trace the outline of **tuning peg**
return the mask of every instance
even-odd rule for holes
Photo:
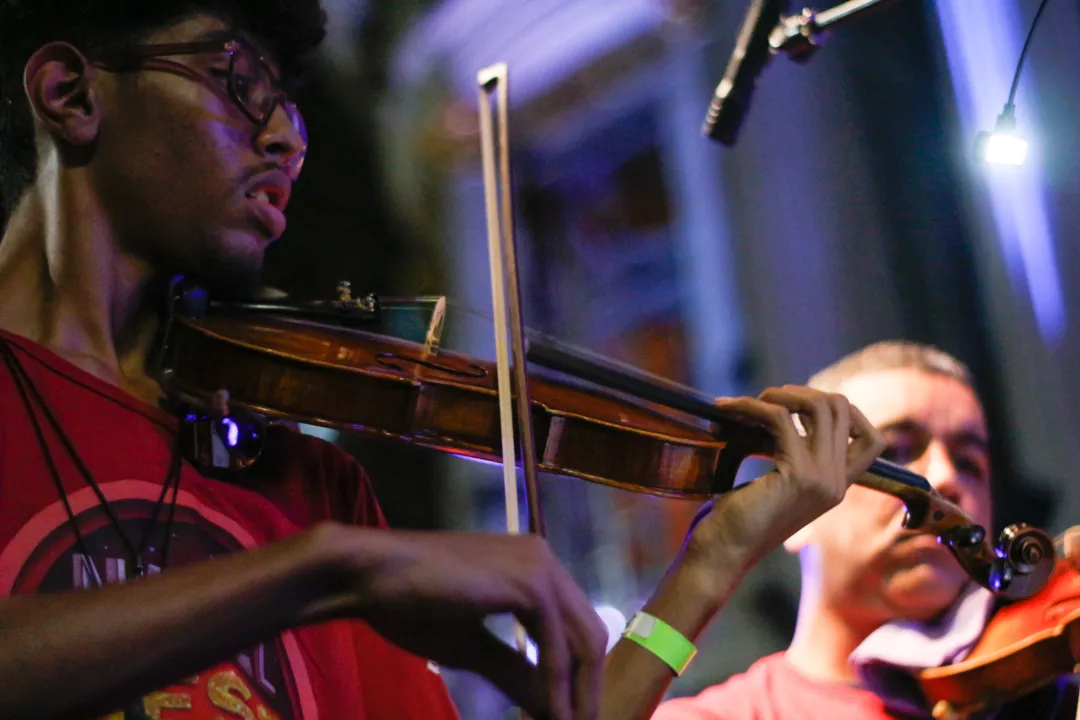
[[[989,576],[989,581],[991,589],[998,591],[1003,591],[1008,589],[1011,584],[1013,577],[1013,570],[1010,564],[1004,558],[998,558],[993,561]]]
[[[953,529],[947,536],[943,536],[942,539],[951,544],[959,548],[967,548],[976,547],[982,544],[985,539],[986,535],[985,529],[978,525],[971,525],[969,526],[960,526]]]
[[[337,285],[337,299],[341,302],[348,302],[352,301],[351,282],[347,281],[339,281]]]

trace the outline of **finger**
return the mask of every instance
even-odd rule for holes
[[[797,457],[803,450],[803,442],[795,426],[790,409],[758,398],[740,397],[738,398],[724,398],[714,401],[716,406],[740,415],[762,426],[777,441],[777,454],[783,453]]]
[[[760,395],[761,399],[787,408],[791,411],[799,414],[806,429],[809,442],[815,456],[820,458],[824,454],[830,457],[836,441],[833,436],[836,426],[833,416],[833,410],[825,394],[809,388],[792,386],[785,386],[781,388],[769,388]],[[845,427],[844,438],[846,444],[847,434]]]
[[[835,468],[846,467],[848,450],[851,437],[851,405],[847,398],[838,394],[828,394],[825,399],[832,411],[835,430],[832,437],[832,460]]]
[[[481,626],[465,640],[468,646],[462,649],[466,659],[460,664],[461,668],[486,678],[512,702],[534,719],[550,717],[550,706],[540,671],[526,657]]]
[[[538,668],[545,691],[551,717],[561,720],[569,720],[572,716],[572,680],[573,664],[571,650],[559,605],[550,587],[534,588],[532,595],[534,599],[532,608],[514,612],[538,647]]]
[[[1067,562],[1074,568],[1080,567],[1080,526],[1075,526],[1062,533],[1061,541],[1063,555]]]
[[[848,482],[854,482],[882,453],[886,446],[885,440],[877,429],[868,421],[863,413],[854,405],[849,404],[850,420],[850,434],[853,439],[847,449],[846,458],[846,471]]]
[[[560,566],[556,569],[553,585],[562,604],[563,618],[573,655],[573,674],[572,697],[574,718],[580,720],[592,720],[599,716],[601,700],[601,686],[603,675],[603,662],[608,641],[607,630],[588,598],[565,570]]]

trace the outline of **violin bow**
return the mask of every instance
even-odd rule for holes
[[[543,537],[545,533],[538,491],[536,452],[526,374],[526,360],[518,265],[513,229],[514,223],[510,169],[508,107],[508,67],[500,62],[478,72],[478,94],[493,309],[493,321],[495,334],[507,531],[511,534],[520,534],[514,425],[516,419],[522,458],[530,533]],[[515,623],[515,634],[519,652],[526,653],[525,632],[520,623]],[[494,94],[496,101],[497,137],[492,118],[491,99]]]

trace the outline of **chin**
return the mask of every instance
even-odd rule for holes
[[[237,233],[235,237],[231,236],[222,238],[201,260],[190,274],[201,283],[220,296],[247,297],[260,283],[267,242],[247,234]]]
[[[946,569],[931,563],[922,563],[916,566],[896,573],[890,581],[886,593],[889,605],[897,611],[897,619],[918,620],[928,620],[940,614],[949,608],[959,595],[966,582],[965,578],[953,568]]]

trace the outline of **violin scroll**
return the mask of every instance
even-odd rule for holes
[[[999,596],[1014,600],[1027,598],[1044,587],[1054,569],[1055,553],[1053,541],[1045,532],[1027,524],[1011,525],[1003,530],[994,546],[989,542],[984,528],[974,523],[962,509],[930,488],[924,479],[890,462],[878,459],[858,482],[864,486],[894,495],[904,503],[906,511],[903,523],[904,529],[936,535],[975,582]]]
[[[1006,527],[999,536],[997,545],[992,548],[980,538],[976,544],[975,539],[986,533],[972,532],[970,527],[959,527],[939,535],[966,572],[978,583],[998,595],[1012,599],[1029,598],[1045,586],[1054,569],[1055,559],[1052,538],[1042,530],[1026,524],[1017,524]]]
[[[1022,574],[1027,575],[1036,571],[1039,567],[1053,568],[1055,552],[1053,541],[1042,531],[1027,525],[1026,524],[1008,526],[1001,534],[1000,545],[1002,555]]]

